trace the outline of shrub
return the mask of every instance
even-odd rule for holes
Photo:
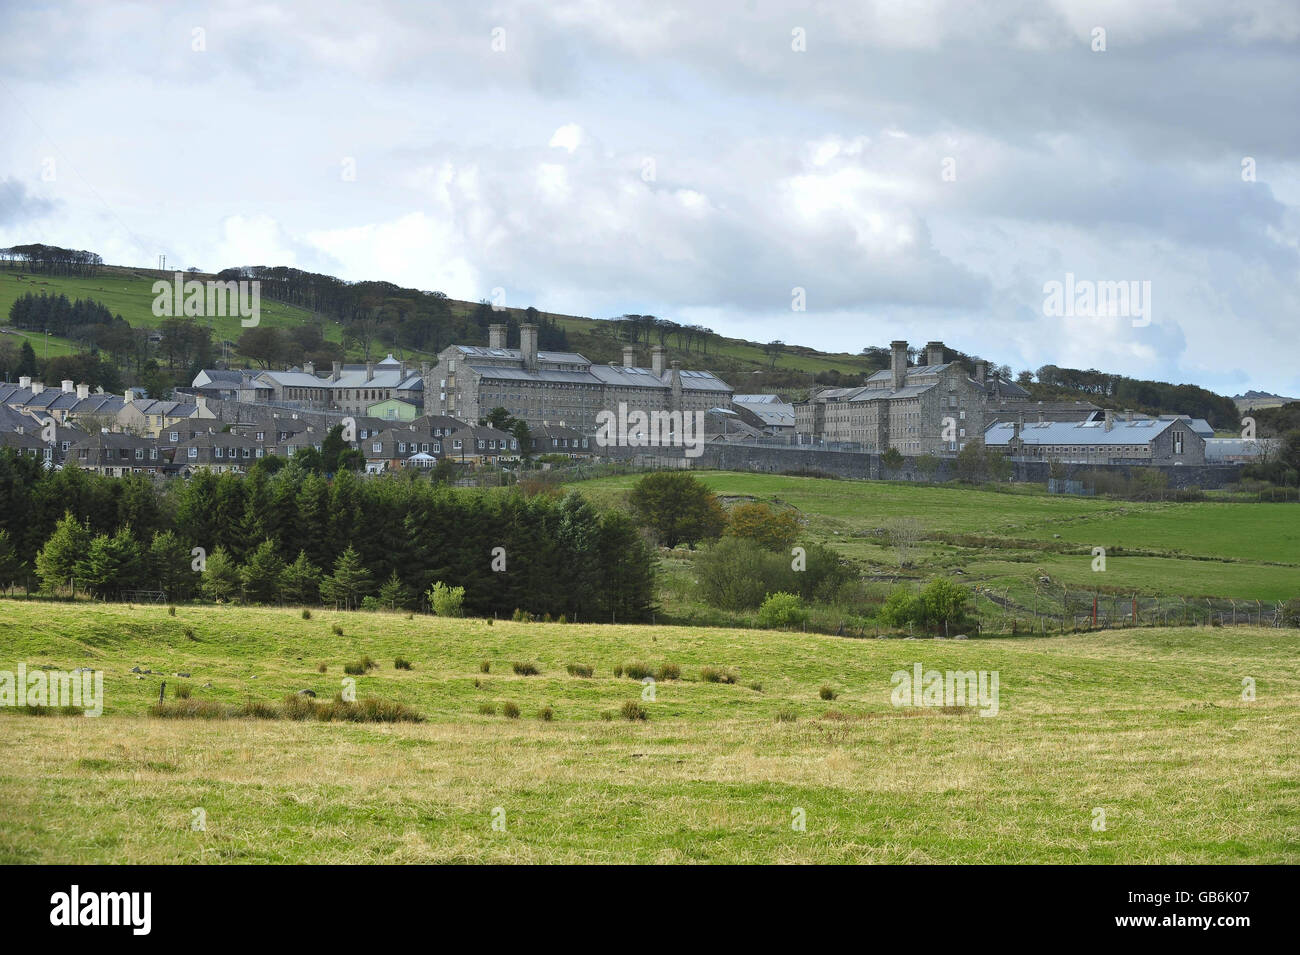
[[[480,661],[479,668],[480,672],[486,674],[490,672],[491,663],[487,660]]]
[[[767,595],[759,611],[758,617],[761,625],[767,628],[785,628],[801,626],[808,620],[809,613],[800,596],[790,593],[778,592]]]
[[[654,671],[647,664],[636,662],[624,664],[623,670],[628,678],[635,680],[642,680],[647,677],[652,676]]]
[[[580,664],[568,664],[566,668],[567,672],[571,676],[588,678],[592,677],[594,671],[590,665]]]
[[[188,683],[177,683],[174,689],[174,697],[179,700],[188,699],[192,697],[192,686]]]
[[[799,521],[790,511],[775,512],[765,503],[749,502],[734,506],[729,515],[727,535],[752,540],[765,550],[788,554],[799,532]]]
[[[554,717],[554,712],[551,706],[547,705],[542,707],[538,712],[538,716],[539,720],[546,722],[552,721]]]
[[[680,679],[681,670],[679,665],[669,662],[661,665],[655,673],[655,679],[660,682],[670,680],[676,680]]]
[[[411,663],[407,660],[398,656],[394,661],[394,668],[400,670],[412,670],[413,668]]]
[[[519,706],[512,701],[506,701],[502,707],[502,713],[506,718],[513,719],[519,718],[521,712]]]
[[[538,675],[540,671],[534,663],[517,661],[512,664],[513,671],[516,675],[527,676]]]
[[[738,677],[734,672],[721,668],[710,666],[701,667],[700,676],[702,681],[712,683],[733,684],[737,682]]]
[[[726,525],[726,515],[713,492],[694,475],[684,471],[662,471],[649,474],[640,479],[629,494],[629,501],[639,523],[650,528],[665,547],[674,548],[681,542],[694,547],[697,541],[718,538]]]
[[[334,624],[332,627],[332,631],[335,635],[339,636],[343,636],[343,628],[338,624]]]
[[[495,703],[487,702],[479,704],[478,711],[479,715],[496,716],[496,708]]]
[[[312,614],[310,610],[304,607],[301,612],[301,616],[303,620],[308,620],[312,619]]]
[[[463,605],[465,594],[464,586],[450,587],[442,581],[436,581],[426,594],[426,598],[435,614],[444,617],[463,617]]]
[[[823,685],[819,690],[819,695],[822,700],[827,701],[831,701],[837,698],[838,694],[833,688],[828,685]]]
[[[769,552],[752,540],[735,537],[727,537],[704,549],[694,562],[701,595],[710,606],[726,610],[739,611],[759,607],[767,593],[797,590],[794,578],[798,576],[791,568],[789,557]]]
[[[629,721],[644,721],[648,720],[648,715],[645,710],[638,701],[632,700],[628,700],[623,703],[620,709],[620,714],[623,719]]]

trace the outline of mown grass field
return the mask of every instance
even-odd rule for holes
[[[1027,486],[1005,491],[896,482],[835,480],[732,472],[699,471],[696,476],[726,499],[753,499],[797,511],[810,538],[835,547],[869,573],[898,573],[896,552],[872,533],[897,517],[914,517],[923,527],[912,566],[900,575],[916,577],[962,570],[968,583],[1032,596],[1034,580],[1043,575],[1080,590],[1252,601],[1280,601],[1300,596],[1300,506],[1280,503],[1172,502],[1145,503],[1047,494]],[[638,478],[632,475],[576,483],[584,494],[608,506],[621,502]],[[1093,572],[1093,547],[1106,548],[1106,571]]]
[[[163,608],[0,601],[0,667],[103,668],[108,705],[102,718],[0,713],[0,862],[936,862],[1215,863],[1300,861],[1300,800],[1295,729],[1300,712],[1299,633],[1248,628],[1144,629],[1063,637],[957,641],[856,640],[769,631],[508,623],[384,614],[226,608]],[[366,653],[381,665],[358,681],[358,695],[404,701],[427,717],[419,724],[340,724],[257,720],[179,721],[146,716],[162,681],[187,672],[196,698],[272,701],[304,687],[325,695],[339,689],[343,664]],[[999,715],[892,707],[890,674],[919,662],[928,668],[998,670]],[[629,661],[679,664],[682,679],[659,683],[645,723],[601,718],[642,695],[642,685],[612,672]],[[519,720],[479,714],[482,703],[517,703]],[[705,665],[735,670],[735,685],[702,682]],[[534,662],[540,676],[514,676],[515,660]],[[567,675],[569,662],[593,666],[591,679]],[[1246,677],[1255,680],[1257,699],[1241,699]],[[1106,831],[1093,830],[1094,809],[1105,809]],[[191,829],[195,808],[205,813],[206,829]],[[413,662],[410,672],[392,668],[397,654]],[[823,685],[840,694],[829,703],[818,696]],[[553,722],[536,719],[543,706],[553,707]]]

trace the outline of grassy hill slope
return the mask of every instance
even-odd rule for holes
[[[106,670],[107,713],[98,719],[1,712],[0,862],[875,862],[1294,863],[1300,859],[1294,730],[1300,711],[1296,631],[1154,629],[1058,638],[954,642],[862,641],[781,632],[500,623],[384,614],[319,612],[310,621],[287,609],[178,609],[5,602],[1,629],[10,660],[65,669],[86,665]],[[408,702],[428,718],[421,724],[344,724],[240,719],[215,722],[158,719],[144,715],[162,680],[187,672],[197,698],[272,701],[307,686],[324,696],[338,690],[343,662],[371,654],[381,666],[358,680],[358,694]],[[998,670],[999,715],[890,705],[891,673],[919,662],[928,668]],[[613,675],[613,667],[635,660],[679,663],[682,679],[659,683],[645,723],[601,718],[643,695],[640,683]],[[732,685],[701,681],[702,666],[730,667],[739,679]],[[479,712],[507,701],[522,708],[518,721]],[[514,676],[514,660],[534,661],[540,676]],[[1256,680],[1258,700],[1241,700],[1242,676]],[[591,679],[567,675],[568,662],[594,666]],[[205,811],[206,830],[192,830],[193,809]],[[1097,807],[1105,810],[1106,831],[1091,828]],[[392,668],[397,654],[414,662],[411,672]],[[839,692],[832,703],[819,698],[822,685]],[[552,723],[535,718],[543,706],[553,707]],[[791,828],[801,809],[807,830]],[[158,672],[138,679],[132,665]]]

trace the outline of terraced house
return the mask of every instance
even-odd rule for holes
[[[708,371],[682,370],[677,362],[667,363],[663,347],[652,348],[650,368],[638,366],[633,347],[624,348],[622,364],[596,365],[577,352],[538,351],[538,328],[531,324],[521,325],[519,348],[506,347],[506,325],[497,323],[489,327],[489,346],[453,345],[441,352],[437,363],[424,378],[425,413],[450,415],[472,423],[483,419],[493,408],[502,407],[532,427],[563,425],[588,434],[595,430],[600,411],[617,412],[621,402],[630,410],[691,412],[731,406],[732,387]]]

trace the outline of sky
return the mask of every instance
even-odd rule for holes
[[[97,251],[107,263],[216,270],[237,265],[283,265],[558,312],[607,318],[630,312],[706,326],[725,335],[853,352],[899,338],[944,343],[1020,371],[1048,363],[1205,386],[1230,395],[1253,389],[1300,397],[1300,1],[1051,0],[780,3],[572,0],[429,3],[0,3],[0,247],[36,241]],[[1112,312],[1087,306],[1087,292],[1119,283],[1134,295]],[[1069,283],[1078,308],[1052,308],[1051,283]]]

